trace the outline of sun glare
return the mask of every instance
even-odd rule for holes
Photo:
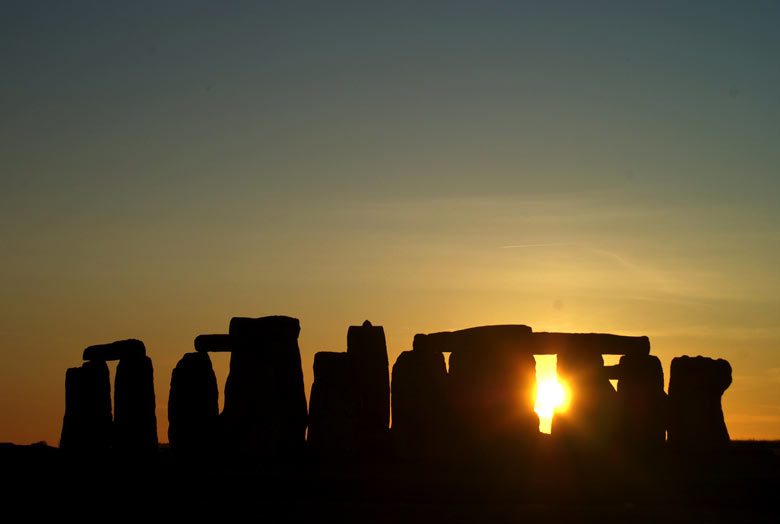
[[[540,421],[540,431],[544,433],[550,433],[551,429],[551,421],[555,412],[565,411],[568,407],[570,395],[565,385],[558,381],[555,366],[555,356],[535,356],[537,363],[537,385],[536,400],[534,410],[539,415]]]

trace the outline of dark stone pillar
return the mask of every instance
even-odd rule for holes
[[[217,444],[218,417],[219,413],[217,381],[208,352],[186,353],[177,364],[172,373],[168,406],[169,429],[168,434],[171,449],[176,452],[204,452],[213,451]]]
[[[452,416],[444,355],[438,352],[428,351],[407,351],[400,354],[393,367],[392,374],[392,432],[395,451],[400,457],[416,461],[439,461],[451,458],[448,444],[458,438],[453,433]]]
[[[669,390],[669,410],[668,439],[670,444],[681,447],[705,449],[725,446],[730,439],[725,423],[721,403],[721,396],[732,382],[732,370],[730,364],[725,360],[720,359],[716,360],[699,356],[695,357],[681,356],[673,359],[671,364]]]
[[[297,342],[300,327],[298,319],[281,316],[272,316],[259,318],[236,317],[231,320],[229,332],[233,347],[230,364],[230,370],[225,389],[225,406],[221,416],[224,431],[225,445],[228,449],[264,457],[299,456],[302,451],[307,423],[307,409],[300,354]]]
[[[65,390],[66,406],[60,442],[60,448],[71,451],[94,452],[108,449],[111,443],[112,431],[112,416],[109,369],[104,361],[87,361],[80,367],[68,369],[66,373]]]
[[[390,390],[388,358],[384,331],[382,326],[372,326],[369,321],[365,321],[362,326],[349,326],[347,338],[347,353],[352,360],[355,372],[356,385],[360,401],[359,406],[360,411],[358,422],[362,449],[369,454],[380,453],[387,448],[390,411]]]
[[[664,375],[660,360],[656,356],[646,355],[622,356],[618,367],[618,381],[617,394],[619,413],[619,442],[622,447],[634,453],[656,452],[662,448],[666,440],[667,400],[664,390]]]
[[[117,449],[124,452],[135,453],[153,452],[157,450],[158,444],[153,368],[151,358],[144,355],[139,355],[121,358],[117,367],[114,388],[114,409],[115,443]]]
[[[360,398],[358,394],[353,360],[347,353],[319,352],[315,354],[313,367],[314,375],[310,398],[308,434],[307,439],[316,456],[325,459],[334,459],[355,458],[359,450],[358,427],[360,423]]]

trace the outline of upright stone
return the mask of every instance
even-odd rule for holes
[[[168,406],[168,415],[169,423],[168,436],[172,451],[188,453],[213,451],[217,445],[219,411],[218,404],[218,390],[216,378],[209,355],[205,352],[186,353],[177,364],[172,373]]]
[[[725,360],[720,359],[716,360],[699,356],[695,357],[681,356],[673,359],[671,363],[669,389],[669,409],[668,439],[670,444],[690,448],[708,449],[726,445],[730,439],[724,419],[721,403],[721,396],[732,382],[732,370],[730,364]]]
[[[313,367],[314,375],[310,398],[308,434],[307,439],[311,448],[319,458],[341,459],[355,457],[359,450],[358,428],[360,421],[360,399],[358,393],[353,359],[347,353],[319,352],[315,354]]]
[[[664,375],[660,360],[656,356],[646,355],[628,355],[621,357],[618,369],[617,399],[620,417],[619,424],[620,445],[635,453],[643,453],[657,451],[663,446],[666,438],[667,408],[666,395],[664,391]]]
[[[111,445],[112,425],[112,415],[109,371],[105,361],[87,361],[80,367],[68,369],[66,373],[65,390],[66,406],[59,448],[84,452],[98,452],[106,449]]]
[[[367,320],[360,326],[349,326],[347,338],[347,353],[352,359],[356,375],[356,385],[360,401],[359,429],[361,444],[365,451],[372,453],[382,450],[387,443],[390,413],[390,390],[388,358],[384,331],[382,326],[374,326]]]
[[[444,356],[439,352],[415,350],[401,353],[393,366],[392,373],[392,429],[393,443],[397,454],[403,458],[419,461],[450,459],[449,443],[453,440],[452,416]]]
[[[225,405],[221,415],[226,447],[241,452],[263,457],[295,456],[301,453],[304,441],[307,422],[307,409],[300,355],[297,340],[300,330],[299,320],[283,316],[270,316],[259,318],[248,318],[238,317],[231,319],[229,331],[233,347],[230,363],[230,369],[225,388]]]
[[[144,355],[136,355],[120,359],[116,372],[114,388],[114,424],[117,449],[130,453],[144,453],[156,451],[158,446],[153,368],[151,358]]]
[[[450,339],[452,350],[449,362],[449,377],[453,406],[457,424],[456,430],[472,451],[480,455],[501,455],[520,451],[524,443],[539,435],[539,417],[534,411],[536,388],[535,360],[529,348],[531,329],[526,326],[485,326],[452,333],[445,337]],[[415,337],[415,347],[424,348],[427,344]],[[440,334],[428,335],[428,340],[435,339]]]
[[[610,383],[607,372],[604,366],[603,358],[598,348],[581,348],[574,345],[563,348],[558,354],[556,367],[558,377],[569,389],[571,398],[568,409],[554,414],[551,427],[551,434],[557,441],[569,446],[578,447],[592,451],[605,450],[614,442],[618,415],[616,392]]]

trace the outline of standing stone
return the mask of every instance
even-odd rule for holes
[[[370,453],[378,452],[387,445],[390,411],[390,387],[388,358],[384,331],[382,326],[374,326],[367,320],[360,326],[349,326],[347,338],[347,353],[352,360],[356,375],[356,384],[360,401],[359,429],[363,448]]]
[[[395,451],[403,458],[422,461],[447,459],[449,454],[449,444],[453,439],[452,416],[444,356],[440,352],[414,350],[401,353],[393,366],[392,375],[392,432]]]
[[[310,446],[318,457],[342,459],[356,456],[359,449],[358,427],[360,422],[361,407],[357,387],[353,359],[347,353],[319,352],[315,354],[313,367],[314,375],[310,398],[309,419],[307,440]]]
[[[531,330],[525,326],[486,326],[453,333],[453,349],[449,362],[449,378],[454,412],[457,418],[456,431],[473,451],[482,455],[498,455],[521,450],[524,443],[539,436],[539,417],[534,411],[534,402],[536,391],[536,378],[535,361],[529,349]],[[513,335],[509,338],[505,337],[506,332]]]
[[[59,448],[84,452],[96,452],[107,449],[111,444],[112,424],[110,381],[109,371],[105,361],[87,361],[80,367],[68,369],[66,373],[65,390],[66,406]]]
[[[720,359],[716,360],[699,356],[695,357],[681,356],[673,359],[671,363],[669,389],[669,409],[668,439],[670,444],[691,448],[707,449],[726,445],[730,439],[724,419],[721,403],[721,396],[732,382],[732,370],[730,364],[725,360]]]
[[[618,382],[617,391],[618,407],[620,415],[619,424],[620,445],[635,453],[657,451],[663,447],[666,438],[667,400],[664,390],[664,376],[660,360],[656,356],[627,355],[620,358],[618,369]]]
[[[155,410],[155,396],[152,361],[150,357],[137,355],[125,358],[121,358],[117,367],[114,388],[114,421],[116,441],[116,448],[124,452],[137,453],[155,452],[158,447],[157,425]]]
[[[592,450],[605,449],[614,442],[617,419],[617,403],[616,392],[610,383],[607,372],[604,366],[603,358],[598,348],[579,348],[575,346],[568,346],[558,353],[556,368],[558,377],[569,389],[571,398],[568,409],[562,412],[555,412],[551,426],[551,434],[557,441],[569,446],[579,447]]]
[[[221,416],[225,440],[224,445],[239,452],[268,457],[296,456],[301,453],[305,439],[307,420],[307,409],[300,355],[297,340],[300,330],[299,319],[282,316],[271,316],[259,318],[248,318],[238,317],[231,319],[229,330],[233,348],[230,363],[230,369],[225,388],[225,404]]]
[[[218,418],[219,414],[217,381],[208,352],[186,353],[177,364],[172,373],[168,406],[169,429],[168,434],[171,449],[177,452],[204,452],[213,451],[217,443]]]

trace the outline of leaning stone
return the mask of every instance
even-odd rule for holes
[[[89,346],[83,351],[83,360],[92,360],[115,361],[123,358],[140,357],[146,355],[146,350],[142,341],[134,339],[128,339],[105,344]]]
[[[669,408],[668,443],[678,446],[703,449],[724,446],[729,442],[730,438],[724,419],[721,403],[721,397],[732,381],[732,370],[730,364],[725,360],[720,359],[716,360],[699,356],[695,357],[682,356],[673,359],[671,363],[669,389]]]
[[[356,456],[359,450],[358,428],[360,421],[360,403],[353,360],[347,353],[319,352],[315,354],[313,367],[314,375],[310,398],[308,435],[307,440],[311,448],[319,458],[344,458]]]
[[[172,373],[168,406],[169,429],[168,434],[171,449],[176,452],[204,452],[213,451],[217,443],[218,417],[219,413],[217,380],[208,353],[186,353],[177,364]]]
[[[66,373],[65,390],[66,406],[59,448],[66,450],[76,450],[82,452],[97,452],[108,449],[111,443],[112,425],[111,399],[109,371],[105,361],[87,361],[80,367],[68,369]]]
[[[155,408],[155,396],[152,360],[147,356],[136,356],[122,358],[117,367],[114,388],[114,423],[116,439],[116,447],[121,451],[131,453],[143,453],[157,451],[158,445],[157,426]]]

